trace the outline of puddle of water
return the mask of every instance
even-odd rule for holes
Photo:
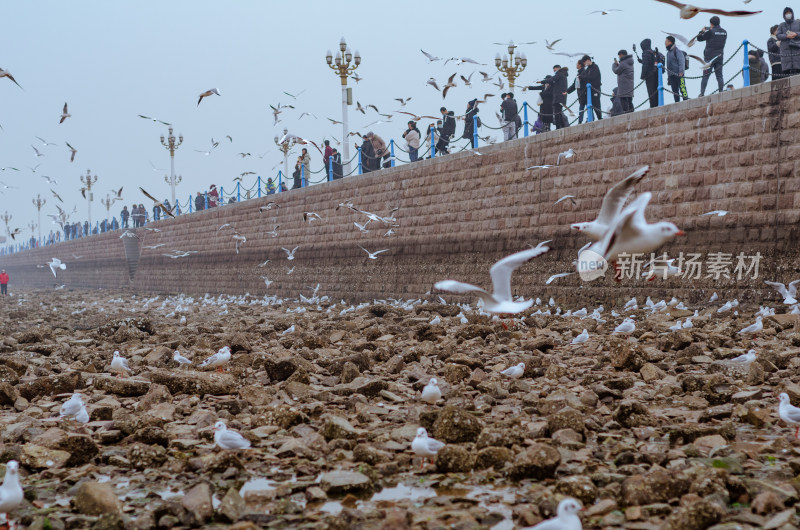
[[[320,508],[321,512],[330,514],[335,516],[340,514],[343,509],[341,502],[337,501],[328,501],[323,504]]]
[[[275,490],[277,483],[272,480],[264,478],[258,478],[247,481],[242,487],[239,492],[240,496],[244,499],[245,494],[250,491],[268,491]]]
[[[162,500],[168,500],[177,497],[181,497],[185,494],[183,490],[173,491],[169,489],[164,489],[166,490],[161,490],[156,492]]]
[[[437,491],[432,488],[407,486],[399,483],[396,487],[385,488],[371,497],[370,501],[374,502],[381,501],[391,501],[408,500],[413,501],[430,498],[437,496]]]

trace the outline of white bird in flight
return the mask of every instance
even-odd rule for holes
[[[291,260],[290,261],[295,259],[294,255],[299,246],[296,246],[295,248],[291,250],[291,251],[285,248],[281,249],[285,251],[287,255],[287,260]]]
[[[200,103],[204,98],[215,94],[216,95],[221,96],[221,95],[217,88],[212,88],[200,94],[197,104],[198,107]]]
[[[457,293],[468,293],[475,292],[484,304],[484,308],[488,313],[515,314],[526,310],[533,304],[533,300],[515,302],[512,297],[511,282],[512,272],[525,263],[549,251],[549,246],[538,246],[534,248],[515,253],[500,260],[493,265],[490,270],[494,292],[490,293],[483,289],[473,285],[452,280],[446,280],[437,282],[434,287],[439,290]]]
[[[608,190],[603,199],[600,211],[597,218],[594,221],[571,224],[571,228],[576,230],[586,235],[592,240],[597,241],[603,237],[614,221],[622,211],[625,203],[633,190],[633,186],[639,182],[646,176],[649,171],[649,166],[644,166],[631,174]]]
[[[50,268],[52,273],[53,273],[54,277],[58,277],[56,275],[56,269],[64,270],[67,269],[66,264],[62,263],[60,259],[56,258],[51,258],[51,262],[47,264]]]
[[[779,282],[765,281],[764,283],[774,288],[783,298],[783,303],[787,305],[793,305],[798,303],[797,294],[798,284],[800,284],[800,280],[796,280],[789,283],[788,287],[784,284]]]
[[[557,160],[557,164],[555,165],[560,165],[561,160],[564,159],[569,159],[573,157],[576,153],[573,148],[569,148],[569,149],[563,152],[559,153]]]
[[[371,252],[364,248],[360,246],[359,247],[367,253],[369,259],[375,260],[377,259],[379,254],[385,252],[389,251],[391,249],[384,249],[373,252]]]
[[[684,4],[675,0],[656,0],[656,1],[670,5],[679,8],[680,12],[680,18],[685,19],[690,19],[702,12],[725,16],[735,16],[739,17],[744,16],[752,16],[760,13],[763,11],[741,11],[743,10],[728,11],[711,8],[701,8],[688,4]]]

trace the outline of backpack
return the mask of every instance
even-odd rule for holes
[[[478,115],[477,120],[477,126],[480,127],[482,126],[481,118]]]
[[[656,62],[666,66],[666,57],[657,48],[653,51],[654,57],[655,55]]]

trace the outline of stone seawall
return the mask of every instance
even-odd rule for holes
[[[423,296],[438,279],[453,278],[489,287],[488,267],[499,257],[551,238],[553,251],[521,268],[512,280],[515,291],[524,296],[554,296],[560,300],[587,304],[637,295],[678,296],[695,301],[714,292],[756,302],[770,295],[762,279],[800,279],[800,179],[796,173],[800,146],[800,78],[792,78],[480,148],[480,156],[469,151],[197,213],[148,225],[161,231],[137,229],[139,256],[126,249],[118,231],[0,258],[0,265],[11,274],[12,285],[129,288],[138,291],[173,293],[271,293],[294,297],[319,283],[320,293],[351,300]],[[670,254],[723,252],[733,254],[732,274],[738,253],[762,254],[758,280],[707,279],[705,267],[699,280],[615,281],[609,278],[583,284],[576,274],[544,286],[550,274],[569,271],[576,252],[587,240],[569,230],[570,223],[593,219],[609,186],[646,163],[652,169],[636,190],[654,193],[646,217],[673,221],[688,233],[662,249]],[[352,224],[367,219],[338,204],[349,199],[359,208],[383,215],[398,206],[396,234],[385,238],[386,228],[373,221],[364,235]],[[558,153],[572,147],[578,155],[551,169],[525,170],[528,166],[555,163]],[[55,255],[69,266],[54,279],[48,267],[38,268]],[[227,222],[248,239],[237,255],[231,229],[217,229]],[[175,260],[162,254],[173,249],[200,252]],[[372,261],[359,246],[370,250],[391,249]],[[318,212],[323,221],[304,222],[304,211]],[[553,203],[564,194],[575,195],[577,203]],[[699,215],[710,210],[729,210],[727,217]],[[292,262],[281,249],[299,247]],[[260,276],[275,281],[268,289]],[[278,238],[266,234],[277,225]],[[276,203],[268,210],[259,210],[269,202]]]

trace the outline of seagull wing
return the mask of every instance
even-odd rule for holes
[[[610,225],[623,209],[624,204],[630,195],[634,186],[645,177],[649,170],[649,166],[644,166],[621,181],[611,188],[605,195],[597,218],[597,222],[605,225]]]
[[[764,283],[774,288],[782,297],[786,298],[790,297],[790,294],[786,287],[783,283],[777,282],[765,281]]]
[[[497,300],[512,301],[512,296],[510,283],[512,272],[525,263],[536,257],[549,251],[549,247],[542,246],[515,253],[500,260],[493,265],[490,270],[490,275],[492,279],[494,296]]]
[[[208,358],[200,364],[200,367],[204,367],[218,361],[220,357],[220,353],[215,353]]]
[[[656,0],[656,1],[670,5],[676,7],[680,9],[686,6],[685,5],[685,4],[678,2],[674,0]]]
[[[675,37],[678,40],[685,45],[689,46],[689,38],[688,40],[685,36],[672,32],[667,32],[662,30],[662,33]]]
[[[727,11],[718,9],[704,8],[699,11],[725,16],[750,16],[758,14],[763,11],[742,11],[744,10]],[[658,1],[664,1],[660,0]]]
[[[647,224],[644,215],[644,211],[652,197],[651,192],[645,192],[637,197],[619,216],[616,221],[603,239],[602,255],[608,260],[610,257],[608,254],[613,247],[615,242],[619,239],[629,240],[634,238],[641,234],[641,227]]]
[[[245,439],[240,433],[233,431],[227,430],[220,434],[220,442],[228,447],[235,448],[249,448],[251,444],[250,444],[249,440]]]
[[[796,280],[791,282],[788,284],[788,290],[790,295],[794,298],[796,298],[798,288],[798,284],[800,284],[800,280]]]
[[[785,416],[791,421],[795,423],[800,423],[800,408],[799,408],[790,405],[785,407],[783,411]]]

